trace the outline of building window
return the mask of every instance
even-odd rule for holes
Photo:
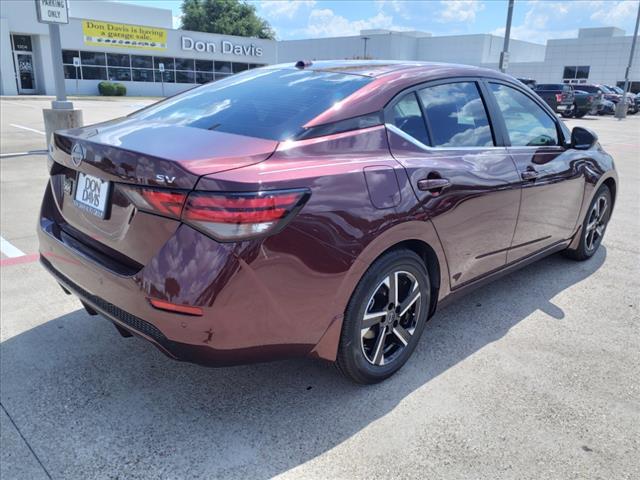
[[[581,79],[586,80],[589,76],[590,66],[564,66],[563,79],[571,83],[578,83],[576,82],[571,82],[571,80],[579,80]]]
[[[107,80],[107,69],[104,67],[85,66],[83,65],[81,69],[82,75],[81,79],[88,80]]]
[[[80,51],[81,65],[91,65],[102,66],[106,65],[106,56],[104,52],[94,52]]]
[[[81,57],[79,51],[65,50],[63,50],[62,53],[63,60],[63,64],[66,64],[73,65],[73,58],[77,58]]]
[[[107,65],[110,67],[130,67],[130,56],[127,54],[115,54],[107,53]]]
[[[154,73],[154,77],[156,82],[172,83],[175,83],[175,78],[174,73],[176,72],[172,69],[173,70],[166,70],[166,68],[164,72],[160,72],[159,70],[155,70]]]
[[[245,63],[232,63],[233,73],[238,73],[246,70],[249,68],[249,64]]]
[[[251,64],[247,63],[191,59],[187,58],[155,57],[148,55],[135,55],[101,52],[70,50],[62,50],[64,75],[66,79],[76,79],[146,82],[184,83],[189,84],[197,83],[201,84],[225,78],[233,74],[250,69],[265,66],[261,64]],[[73,65],[73,58],[80,58],[80,64],[79,68]],[[165,71],[161,74],[159,66],[162,62]]]
[[[131,81],[131,72],[130,68],[118,68],[108,67],[108,79],[112,81]]]
[[[164,65],[164,67],[165,71],[174,70],[174,60],[173,58],[165,57],[154,57],[154,61],[155,69],[159,69],[160,64]]]
[[[144,68],[153,69],[153,57],[149,56],[131,55],[131,66],[134,68]]]
[[[232,66],[231,62],[218,61],[214,61],[214,71],[217,73],[232,73]]]
[[[197,72],[196,73],[196,83],[202,84],[210,82],[214,80],[214,74],[211,72],[203,72],[199,71]]]
[[[632,93],[636,94],[640,93],[640,81],[630,81],[629,84],[629,91]],[[625,81],[618,81],[616,85],[620,88],[624,89],[625,85]]]
[[[76,71],[77,73],[77,77],[79,80],[80,76],[79,68],[76,67],[72,65],[63,65],[65,79],[76,79]]]
[[[154,80],[153,69],[132,69],[132,80],[138,82],[153,82]]]
[[[32,51],[32,45],[31,36],[27,35],[12,35],[13,47],[13,51]]]

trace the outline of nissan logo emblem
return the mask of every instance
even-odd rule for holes
[[[86,155],[86,152],[84,147],[80,144],[75,144],[72,149],[71,154],[71,158],[72,162],[76,167],[80,166],[81,162],[85,159]]]

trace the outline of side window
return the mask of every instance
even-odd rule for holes
[[[429,145],[429,139],[424,120],[419,103],[414,93],[409,93],[396,103],[392,110],[393,118],[393,123],[396,127],[426,145]]]
[[[496,99],[503,116],[512,146],[549,146],[558,145],[558,136],[555,122],[539,105],[520,91],[504,85],[491,83],[490,87]]]
[[[479,90],[474,82],[460,82],[424,88],[418,92],[424,106],[434,147],[481,147],[494,145],[492,134],[486,111]]]

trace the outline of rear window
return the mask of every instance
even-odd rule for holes
[[[173,124],[281,141],[288,139],[301,132],[303,125],[371,81],[368,77],[338,73],[287,69],[258,69],[241,73],[222,80],[193,89],[133,114],[131,118],[168,124]]]

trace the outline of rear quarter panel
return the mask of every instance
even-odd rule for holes
[[[271,342],[305,344],[313,354],[331,360],[335,359],[343,314],[352,292],[371,262],[391,246],[404,240],[415,239],[429,243],[438,254],[442,265],[446,265],[435,231],[417,202],[403,168],[389,154],[385,127],[379,126],[363,130],[303,141],[283,143],[269,160],[260,164],[205,177],[196,185],[199,190],[253,191],[269,189],[308,188],[312,192],[309,201],[285,229],[273,236],[250,242],[240,257],[242,275],[251,277],[255,284],[263,285],[260,292],[247,292],[247,303],[253,302],[249,295],[260,295],[263,308],[266,304],[276,315],[248,315],[253,323],[269,323],[264,325],[246,327],[268,331]],[[377,208],[372,202],[364,172],[365,168],[393,169],[397,179],[394,195],[399,195],[398,201],[388,208]],[[219,296],[229,294],[211,289],[209,301],[214,303]],[[446,268],[441,269],[446,280]]]

